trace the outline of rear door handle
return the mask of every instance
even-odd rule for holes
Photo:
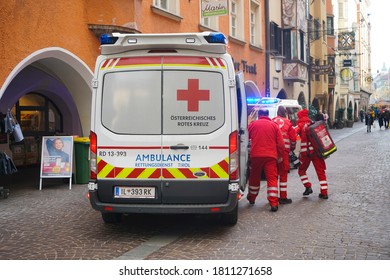
[[[189,146],[187,146],[183,144],[176,144],[178,145],[170,146],[170,149],[174,150],[178,150],[181,149],[185,150],[189,149]]]

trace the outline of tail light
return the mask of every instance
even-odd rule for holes
[[[97,138],[96,134],[92,131],[90,131],[90,178],[96,180],[97,178],[97,156],[96,158],[97,152]]]
[[[238,180],[239,178],[239,162],[238,141],[238,131],[235,131],[230,134],[229,139],[229,179],[232,180]]]

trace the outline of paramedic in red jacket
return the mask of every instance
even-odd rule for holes
[[[325,160],[321,157],[318,156],[310,142],[308,138],[307,130],[305,128],[312,123],[308,116],[308,109],[304,109],[298,112],[297,130],[297,134],[301,136],[301,141],[300,158],[301,164],[298,169],[298,174],[300,177],[300,179],[306,189],[302,195],[306,196],[313,193],[312,186],[311,182],[309,180],[306,172],[311,162],[313,163],[320,185],[320,192],[319,197],[323,199],[328,199],[328,187],[326,175],[325,171],[326,167]]]
[[[247,198],[250,204],[254,204],[260,189],[260,183],[263,170],[267,181],[267,198],[271,207],[271,211],[276,212],[279,204],[278,199],[278,183],[277,164],[278,160],[282,160],[284,148],[283,138],[280,130],[277,124],[275,123],[268,117],[269,113],[267,109],[261,109],[258,113],[258,120],[251,122],[248,128],[249,134],[249,139],[251,140],[250,153],[250,166],[249,185]]]
[[[279,106],[277,113],[277,115],[273,120],[279,127],[283,136],[284,146],[283,161],[278,163],[279,187],[279,204],[289,204],[293,201],[289,198],[287,198],[287,189],[288,173],[290,169],[290,156],[289,158],[290,151],[294,151],[296,146],[296,132],[292,125],[291,121],[287,117],[287,111],[283,106]]]

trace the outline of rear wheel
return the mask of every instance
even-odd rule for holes
[[[222,214],[221,219],[222,224],[230,226],[234,226],[237,223],[238,219],[238,202],[236,206],[231,212],[224,213]]]
[[[106,223],[120,223],[122,218],[122,214],[120,213],[101,213],[102,215],[103,221]]]

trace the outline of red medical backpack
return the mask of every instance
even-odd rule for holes
[[[337,148],[335,144],[330,135],[326,125],[324,121],[320,120],[322,121],[318,121],[313,124],[309,126],[307,126],[307,135],[308,135],[314,149],[317,154],[322,157],[326,158],[337,150]]]

